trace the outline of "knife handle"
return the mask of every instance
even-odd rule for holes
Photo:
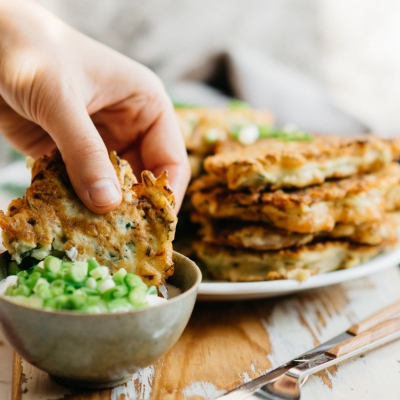
[[[337,358],[345,355],[359,349],[376,341],[400,330],[400,317],[396,317],[383,322],[366,331],[363,332],[353,338],[347,340],[325,351],[326,354],[333,356]]]
[[[354,325],[347,330],[348,333],[355,335],[357,335],[375,326],[379,323],[387,320],[393,316],[400,313],[400,301],[397,302],[376,313],[362,321]]]

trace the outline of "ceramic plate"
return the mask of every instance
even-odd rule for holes
[[[201,283],[198,294],[198,300],[241,300],[272,297],[294,293],[310,289],[322,287],[340,283],[359,278],[381,271],[387,268],[397,266],[400,262],[400,247],[390,252],[378,256],[366,263],[349,269],[335,271],[319,275],[312,276],[304,282],[299,282],[295,280],[283,280],[252,282],[205,282]]]

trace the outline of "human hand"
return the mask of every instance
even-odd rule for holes
[[[0,0],[0,130],[16,149],[35,158],[48,153],[56,146],[60,149],[70,178],[76,192],[87,207],[98,213],[104,213],[115,209],[121,201],[121,192],[117,178],[108,156],[108,150],[116,150],[121,157],[129,161],[137,178],[143,169],[149,169],[157,176],[167,169],[176,200],[176,211],[180,207],[190,176],[190,170],[184,145],[171,103],[159,79],[145,67],[76,31],[36,4],[28,0]]]

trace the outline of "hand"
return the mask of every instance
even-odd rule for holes
[[[167,169],[176,200],[176,209],[179,209],[190,175],[186,152],[171,103],[159,79],[145,67],[76,31],[36,4],[27,0],[0,0],[0,130],[16,149],[35,158],[49,152],[56,146],[60,149],[69,175],[76,192],[87,207],[98,213],[104,213],[115,209],[121,201],[121,192],[116,175],[108,157],[108,150],[116,150],[121,157],[129,161],[138,180],[143,169],[149,169],[157,176]]]

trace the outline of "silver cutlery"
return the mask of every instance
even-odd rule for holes
[[[222,396],[216,400],[272,399],[277,400],[283,399],[292,400],[300,398],[300,387],[305,381],[309,375],[333,365],[396,339],[400,337],[400,318],[390,318],[400,313],[400,300],[364,320],[354,325],[344,332],[311,350],[267,373],[249,382],[244,384]]]

